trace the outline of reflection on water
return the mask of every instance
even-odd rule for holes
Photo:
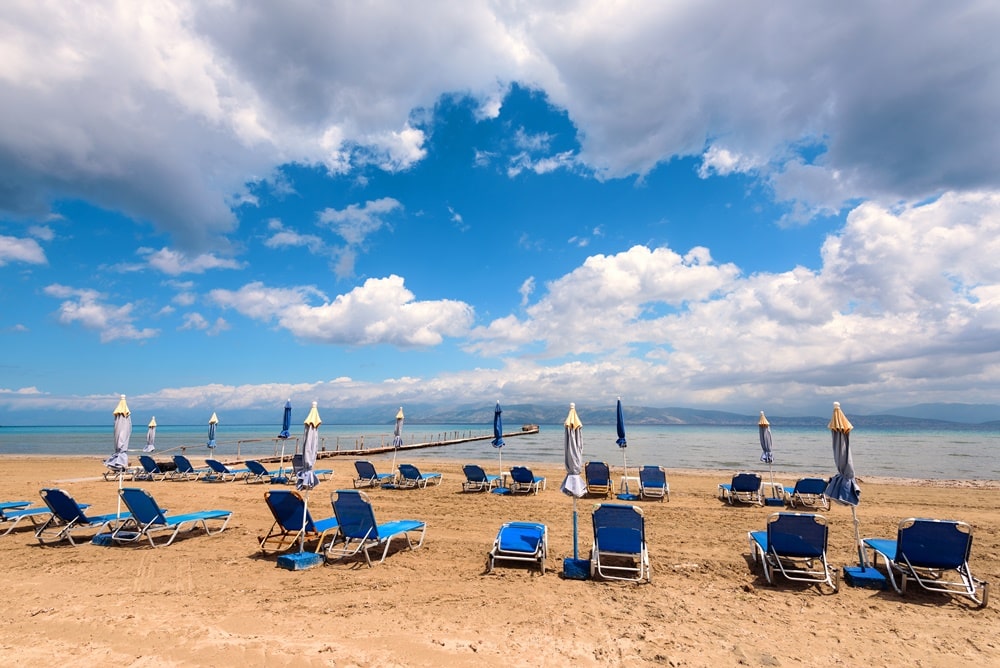
[[[1000,460],[994,455],[1000,432],[909,431],[856,428],[850,436],[857,475],[918,478],[1000,479]],[[628,446],[624,451],[617,446],[614,425],[583,426],[584,458],[603,460],[618,468],[626,456],[629,466],[651,464],[672,468],[768,470],[760,461],[759,433],[755,427],[655,426],[627,427]],[[0,427],[0,454],[63,454],[110,455],[113,448],[111,423],[106,427]],[[834,472],[830,431],[813,428],[784,428],[772,423],[774,471],[827,476]],[[283,445],[287,455],[293,453],[302,435],[285,442],[275,439],[279,426],[219,425],[215,455],[224,458],[279,455]],[[562,463],[564,435],[562,425],[542,425],[539,433],[508,438],[502,452],[504,468],[520,462]],[[384,446],[392,442],[392,425],[323,425],[320,430],[323,448],[329,450]],[[166,457],[183,447],[186,455],[198,457],[207,456],[207,426],[159,426],[156,433],[157,454]],[[405,452],[405,459],[450,459],[486,462],[497,459],[498,453],[486,440]],[[405,444],[493,434],[491,425],[413,425],[403,429]],[[130,453],[138,454],[145,445],[146,427],[138,427],[133,430]],[[372,457],[391,459],[391,453]]]

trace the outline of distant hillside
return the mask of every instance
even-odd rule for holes
[[[1000,406],[992,404],[931,403],[925,403],[911,406],[895,408],[883,411],[887,414],[903,417],[910,417],[931,419],[974,424],[1000,421]]]

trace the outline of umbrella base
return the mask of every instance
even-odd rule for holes
[[[887,580],[885,576],[873,567],[864,568],[859,566],[850,566],[842,569],[845,582],[852,587],[864,588],[882,590],[886,589]]]
[[[563,575],[565,579],[584,580],[589,579],[590,573],[590,561],[585,559],[580,559],[566,558],[563,562]]]
[[[323,555],[309,552],[298,552],[279,556],[277,560],[277,565],[288,570],[305,570],[324,564],[324,559]]]
[[[639,496],[635,494],[627,493],[618,494],[616,498],[620,500],[633,501],[638,500]]]
[[[503,495],[510,494],[511,490],[505,487],[498,487],[489,491],[494,494]]]
[[[784,507],[785,503],[783,499],[779,498],[767,497],[769,498],[765,498],[765,506],[777,506]]]
[[[92,537],[91,542],[93,545],[104,546],[110,546],[114,544],[111,533],[99,533]]]

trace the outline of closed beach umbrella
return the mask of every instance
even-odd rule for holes
[[[314,471],[318,450],[318,431],[321,421],[317,408],[317,402],[313,400],[311,409],[304,422],[303,452],[302,467],[296,476],[296,489],[306,491],[303,515],[303,528],[306,524],[306,515],[308,511],[308,491],[318,485],[319,481]],[[300,537],[300,552],[304,551],[304,530]]]
[[[105,461],[105,465],[118,470],[119,491],[122,487],[124,474],[128,466],[128,451],[132,428],[131,416],[124,393],[114,411],[114,423],[113,434],[115,451],[111,458]],[[117,513],[119,518],[121,515],[121,498],[119,494]]]
[[[207,447],[211,449],[216,449],[216,426],[218,423],[218,419],[216,414],[214,411],[209,421],[209,425]]]
[[[157,426],[154,415],[148,425],[146,441],[146,445],[143,450],[145,452],[153,452],[155,449],[155,432]]]
[[[577,499],[586,494],[586,482],[581,474],[583,469],[582,425],[575,408],[575,403],[571,403],[568,415],[564,423],[564,455],[566,475],[561,486],[561,491],[573,497],[573,536],[574,560],[579,559],[578,534]]]
[[[131,418],[125,395],[121,395],[120,400],[114,411],[114,425],[113,429],[114,451],[113,455],[104,462],[107,467],[122,470],[128,468],[128,451],[132,428]]]
[[[762,451],[760,461],[768,464],[769,466],[772,497],[776,497],[773,475],[773,469],[772,436],[769,423],[765,416],[764,411],[760,411],[760,418],[758,423],[760,443]]]
[[[627,444],[622,404],[620,397],[617,399],[616,418],[616,424],[617,438],[616,443],[620,448],[623,455],[623,478],[625,485],[624,494],[619,494],[618,498],[624,500],[633,500],[637,497],[630,493],[627,468],[627,458],[626,454]]]
[[[497,450],[498,456],[498,461],[501,480],[503,479],[502,454],[502,448],[506,445],[503,437],[502,414],[502,410],[498,399],[495,407],[493,425],[493,431],[494,437],[490,444]],[[494,493],[503,494],[508,493],[510,489],[503,487],[498,487],[493,490]]]
[[[851,508],[860,563],[862,567],[867,567],[867,560],[860,534],[860,525],[857,515],[856,508],[860,501],[860,489],[856,480],[850,445],[850,433],[853,427],[842,410],[839,402],[834,402],[833,414],[828,427],[831,431],[833,454],[838,473],[832,477],[825,491],[827,497]]]
[[[402,430],[404,419],[403,407],[400,407],[396,415],[395,420],[394,435],[392,443],[393,447],[393,458],[392,467],[393,475],[395,475],[396,469],[396,456],[399,448],[403,445],[402,435]]]
[[[291,405],[290,397],[286,402],[283,412],[282,428],[278,436],[279,439],[286,439],[290,438],[290,433],[292,414],[292,403]]]
[[[283,483],[288,481],[284,478],[283,465],[285,450],[285,441],[290,438],[290,433],[292,414],[292,407],[290,397],[286,402],[283,411],[282,428],[277,438],[282,440],[278,477],[282,479]]]

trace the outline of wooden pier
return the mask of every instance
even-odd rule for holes
[[[405,444],[397,449],[383,441],[378,445],[370,447],[366,446],[362,437],[360,447],[341,448],[338,439],[335,450],[329,450],[323,445],[317,454],[317,459],[327,459],[339,457],[362,457],[387,453],[391,453],[395,450],[400,452],[437,447],[443,447],[463,443],[492,440],[493,434],[448,437],[446,432],[442,439],[417,443]],[[518,431],[503,434],[503,439],[538,433],[540,428],[536,425],[527,425]],[[292,453],[288,453],[283,458],[279,456],[262,456],[249,458],[264,463],[275,463],[283,459],[288,460],[292,457]],[[236,460],[231,463],[242,463],[246,458]]]

